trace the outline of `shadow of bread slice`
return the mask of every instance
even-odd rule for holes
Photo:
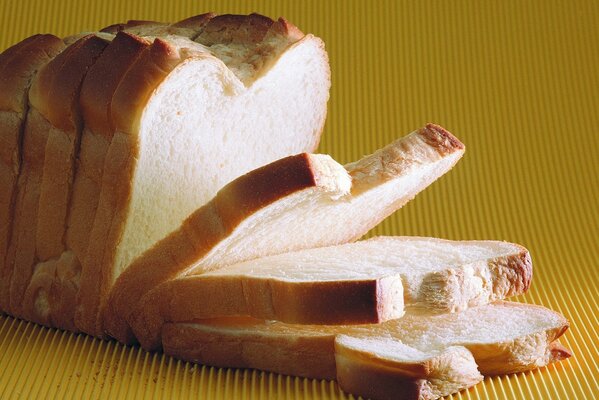
[[[310,249],[251,260],[199,275],[191,275],[171,281],[150,292],[136,312],[131,314],[130,323],[135,336],[145,349],[157,349],[160,345],[160,332],[164,323],[240,315],[297,324],[355,324],[378,323],[401,317],[406,309],[407,313],[449,313],[522,294],[529,288],[532,275],[532,265],[528,251],[521,246],[511,243],[492,241],[453,241],[429,238],[409,237],[379,237],[337,246]]]
[[[562,315],[540,306],[508,302],[498,302],[455,313],[430,316],[407,315],[403,318],[375,325],[334,326],[312,325],[296,325],[239,317],[166,324],[163,331],[164,352],[183,360],[221,367],[254,368],[286,374],[321,379],[337,379],[341,389],[353,394],[375,399],[436,399],[469,387],[482,380],[482,375],[506,374],[530,370],[569,357],[571,353],[556,342],[568,327],[568,322]]]
[[[63,42],[58,38],[52,35],[45,34],[32,36],[5,50],[0,56],[0,188],[0,254],[0,311],[9,311],[9,295],[12,266],[5,263],[13,224],[14,206],[18,179],[21,168],[21,145],[26,117],[29,107],[29,89],[33,78],[39,69],[65,48]]]
[[[314,149],[317,145],[325,119],[329,85],[329,67],[322,41],[311,35],[301,35],[284,20],[270,21],[267,31],[260,24],[261,41],[256,42],[256,35],[244,23],[227,28],[228,16],[211,18],[204,31],[220,21],[221,43],[215,30],[210,38],[216,42],[205,45],[180,37],[156,38],[128,71],[113,96],[110,111],[114,132],[108,143],[103,167],[100,196],[82,269],[76,323],[83,332],[101,335],[98,311],[114,281],[133,259],[179,226],[188,215],[212,198],[223,185],[250,170],[287,155]],[[234,16],[236,22],[250,17]]]
[[[152,290],[161,291],[165,296],[160,300],[167,302],[177,293],[177,289],[162,290],[160,284],[188,274],[199,274],[251,259],[303,249],[346,243],[356,240],[450,169],[464,153],[464,146],[451,134],[439,126],[430,124],[356,162],[337,168],[347,172],[352,178],[351,192],[333,197],[328,193],[310,188],[296,193],[283,192],[275,197],[270,197],[291,181],[293,177],[280,174],[271,176],[267,182],[254,171],[239,181],[233,181],[209,203],[195,212],[179,228],[137,259],[120,277],[111,293],[110,308],[104,314],[110,335],[122,341],[131,341],[132,337],[125,320],[144,307],[143,295]],[[248,179],[253,179],[255,187],[263,190],[245,188]],[[264,202],[257,194],[268,197],[272,201]],[[233,211],[234,220],[229,214]]]

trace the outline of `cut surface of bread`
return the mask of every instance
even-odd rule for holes
[[[497,302],[456,313],[433,315],[407,315],[403,318],[376,325],[329,326],[315,325],[295,325],[237,317],[202,320],[185,323],[173,323],[164,325],[163,338],[165,353],[184,360],[222,367],[255,368],[282,373],[316,378],[337,379],[341,388],[353,394],[380,399],[400,398],[405,399],[428,399],[441,397],[469,387],[481,380],[481,375],[507,374],[529,370],[570,356],[569,351],[558,344],[557,340],[569,326],[567,320],[559,314],[543,307],[510,302]]]
[[[22,136],[25,125],[25,120],[29,107],[28,93],[31,82],[37,71],[63,49],[64,45],[60,39],[52,35],[47,34],[32,36],[4,51],[0,56],[0,189],[0,245],[0,311],[9,311],[9,302],[10,281],[12,274],[12,265],[5,264],[13,224],[15,195],[19,175],[21,167],[21,146]]]
[[[270,202],[261,204],[260,199],[245,190],[236,190],[238,184],[234,181],[212,201],[197,211],[178,229],[135,261],[120,278],[111,294],[111,308],[104,313],[109,333],[121,341],[132,340],[123,320],[142,310],[146,300],[137,301],[150,290],[162,292],[164,296],[148,295],[148,299],[158,298],[167,303],[177,290],[169,281],[176,277],[191,273],[199,274],[251,259],[303,249],[347,243],[356,240],[450,169],[464,153],[464,145],[440,126],[429,124],[424,127],[394,142],[362,160],[344,166],[352,178],[351,192],[334,198],[320,191],[308,190],[295,193],[287,192]],[[289,178],[281,176],[276,180],[260,185],[270,192],[285,184]],[[229,208],[237,210],[233,221],[222,213],[223,203]],[[190,242],[189,230],[204,232],[196,239],[198,243]],[[165,288],[156,285],[166,281]],[[214,226],[213,231],[207,230],[206,226]],[[253,208],[245,210],[249,204]]]
[[[316,148],[324,122],[329,85],[329,71],[327,57],[321,40],[311,35],[301,36],[284,21],[272,22],[260,40],[255,42],[254,27],[245,25],[228,25],[216,16],[205,26],[221,21],[220,34],[213,32],[213,44],[203,45],[199,35],[196,42],[180,37],[156,38],[130,67],[113,95],[110,106],[110,119],[115,132],[105,143],[100,195],[82,267],[76,319],[77,326],[87,333],[101,335],[98,312],[115,280],[134,258],[179,226],[186,217],[214,196],[223,185],[246,172],[281,157]],[[254,50],[246,54],[236,50],[236,45]],[[250,18],[236,15],[235,21]]]
[[[144,307],[130,317],[132,329],[143,347],[152,348],[158,343],[161,326],[166,322],[178,322],[187,320],[240,315],[297,324],[358,324],[382,322],[401,317],[405,308],[412,313],[440,313],[455,312],[524,293],[530,285],[532,274],[532,264],[528,251],[521,246],[511,243],[492,241],[453,241],[429,238],[409,237],[378,237],[372,239],[336,246],[311,249],[256,259],[233,265],[208,273],[181,278],[152,293],[144,302]]]

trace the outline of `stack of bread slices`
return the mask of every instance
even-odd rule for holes
[[[417,237],[384,237],[355,241],[453,167],[464,153],[464,145],[444,128],[430,123],[356,162],[342,166],[327,155],[314,154],[324,125],[330,82],[328,60],[322,41],[282,19],[275,21],[260,15],[216,15],[206,13],[172,24],[134,20],[93,32],[62,38],[47,34],[31,36],[0,54],[0,311],[48,326],[141,345],[182,359],[216,366],[253,368],[306,377],[336,379],[344,391],[377,399],[432,399],[476,385],[486,375],[507,374],[536,368],[571,355],[557,340],[569,326],[564,317],[543,307],[502,301],[525,292],[531,284],[532,268],[529,252],[517,244],[495,241],[454,241]]]

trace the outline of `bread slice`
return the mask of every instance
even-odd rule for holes
[[[528,251],[519,245],[493,241],[457,241],[412,237],[380,237],[338,246],[311,249],[252,260],[200,275],[191,275],[162,285],[161,289],[152,291],[137,311],[131,314],[130,323],[136,337],[145,349],[159,348],[161,327],[166,322],[179,322],[188,320],[240,315],[299,324],[354,324],[377,323],[401,317],[405,307],[408,313],[445,313],[457,311],[524,293],[530,285],[532,274],[532,264]]]
[[[52,35],[47,34],[32,36],[11,47],[0,54],[0,188],[0,254],[0,311],[9,309],[9,299],[10,281],[12,274],[12,265],[6,266],[5,261],[12,229],[15,197],[15,191],[21,167],[21,144],[25,121],[29,106],[28,94],[31,81],[39,69],[63,49],[64,45],[60,39]]]
[[[130,20],[125,23],[117,23],[101,29],[101,32],[108,33],[116,35],[120,32],[125,32],[133,35],[145,37],[160,37],[172,35],[185,37],[193,40],[201,33],[206,25],[212,18],[216,17],[216,14],[210,12],[190,17],[172,24],[158,22],[145,20]]]
[[[377,325],[359,325],[347,326],[295,325],[244,318],[226,318],[166,324],[163,330],[164,352],[183,360],[223,367],[255,368],[287,374],[322,379],[337,379],[341,389],[354,394],[375,399],[432,399],[451,394],[471,386],[482,380],[482,375],[508,374],[533,369],[570,356],[570,352],[555,341],[568,329],[568,321],[559,314],[540,306],[508,302],[499,302],[456,313],[430,316],[412,315]]]
[[[159,284],[190,273],[199,274],[251,259],[303,249],[346,243],[356,240],[394,211],[401,207],[432,182],[452,168],[464,152],[463,144],[440,126],[429,124],[369,156],[344,167],[352,178],[351,194],[338,193],[334,199],[329,193],[304,186],[295,185],[293,190],[280,190],[293,182],[294,175],[277,173],[278,164],[251,173],[239,181],[233,181],[210,202],[190,216],[183,225],[135,261],[120,277],[111,293],[110,306],[104,314],[108,333],[119,340],[126,342],[131,341],[132,337],[125,320],[140,307],[144,307],[145,300],[138,302],[150,290],[161,290]],[[176,282],[172,293],[178,293]],[[251,182],[255,189],[246,186]]]
[[[158,37],[130,68],[111,100],[111,120],[115,134],[107,141],[100,197],[82,269],[76,323],[83,331],[99,335],[98,311],[114,281],[133,259],[177,227],[195,209],[208,201],[225,183],[254,168],[287,155],[313,149],[317,146],[325,118],[329,84],[328,62],[321,40],[311,35],[304,36],[284,20],[272,21],[262,37],[243,24],[231,26],[217,17],[209,21],[219,24],[221,41],[204,45],[180,38],[171,43]],[[220,35],[214,32],[210,39],[216,40]],[[237,15],[235,21],[248,19]]]

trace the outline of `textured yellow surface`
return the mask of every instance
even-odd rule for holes
[[[256,11],[272,16],[284,15],[305,31],[320,35],[327,43],[333,74],[329,116],[320,150],[346,163],[431,120],[448,128],[467,144],[467,153],[456,169],[374,230],[376,234],[432,235],[455,239],[501,239],[520,242],[532,250],[535,270],[533,285],[523,301],[543,304],[567,315],[572,325],[561,342],[574,351],[574,359],[533,372],[489,379],[475,388],[452,397],[456,399],[518,398],[527,399],[588,399],[598,397],[599,260],[599,77],[599,2],[518,1],[484,2],[452,1],[395,2],[259,1],[238,4],[231,1],[149,1],[3,0],[0,4],[0,46],[1,50],[33,33],[46,32],[65,35],[129,19],[175,20],[205,11],[245,13]],[[253,371],[223,370],[194,366],[156,354],[46,328],[0,316],[0,399],[25,398],[118,398],[299,399],[341,399],[351,397],[340,393],[334,383],[312,381]]]

